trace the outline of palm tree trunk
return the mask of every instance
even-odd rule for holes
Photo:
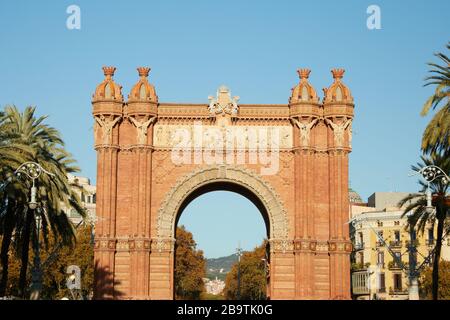
[[[21,266],[19,280],[19,296],[25,298],[25,292],[26,280],[29,258],[29,249],[30,241],[31,225],[33,221],[33,212],[28,210],[27,214],[22,242],[21,262]]]
[[[433,300],[438,300],[439,278],[439,264],[441,252],[444,223],[445,216],[444,215],[444,219],[440,218],[438,220],[437,234],[437,238],[433,263],[432,280],[432,296]]]
[[[0,282],[0,297],[5,296],[8,277],[8,273],[9,255],[8,255],[11,242],[12,235],[14,227],[14,211],[12,207],[8,201],[6,216],[4,222],[4,230],[1,248],[0,257],[2,268],[2,276]]]

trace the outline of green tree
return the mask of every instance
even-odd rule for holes
[[[0,207],[2,214],[0,218],[0,229],[3,237],[0,256],[2,261],[2,278],[0,282],[0,296],[5,293],[8,276],[8,254],[11,244],[20,257],[21,265],[19,280],[20,295],[24,297],[29,258],[30,244],[35,245],[37,236],[34,215],[39,214],[42,218],[42,231],[44,244],[48,244],[49,235],[53,234],[60,242],[66,245],[73,244],[75,240],[74,228],[62,210],[62,205],[76,210],[82,217],[86,216],[78,196],[71,190],[66,174],[78,171],[70,154],[64,150],[64,144],[57,130],[45,124],[46,117],[35,117],[35,107],[27,107],[22,113],[15,106],[7,106],[1,115],[0,126],[2,141],[0,145],[4,146],[9,145],[9,149],[5,147],[0,149],[0,172],[3,180],[10,183],[4,183],[0,189]],[[38,162],[46,170],[51,172],[54,176],[43,175],[35,182],[38,189],[38,209],[32,210],[28,207],[31,182],[22,176],[22,179],[12,176],[19,163],[26,161]],[[27,149],[22,148],[23,144],[27,146]]]
[[[428,114],[431,108],[434,110],[438,109],[438,110],[424,131],[422,142],[422,148],[425,153],[448,153],[449,149],[450,135],[450,59],[444,53],[438,53],[434,55],[439,58],[443,64],[431,63],[427,64],[431,67],[430,76],[426,78],[426,82],[425,86],[431,85],[436,86],[434,94],[427,100],[423,107],[421,114],[424,116]],[[447,49],[450,49],[450,42],[447,46]]]
[[[175,268],[174,276],[175,294],[176,299],[196,300],[200,299],[202,293],[205,289],[203,279],[206,274],[205,266],[207,265],[202,251],[196,249],[196,243],[191,232],[187,231],[184,226],[176,228]]]
[[[450,261],[446,261],[442,260],[439,267],[439,281],[438,298],[444,300],[450,300]],[[420,287],[421,295],[423,299],[432,299],[432,293],[433,285],[432,287],[433,279],[433,268],[427,268],[421,275],[420,283]]]
[[[79,266],[81,273],[81,293],[84,298],[91,297],[93,290],[93,275],[94,269],[93,246],[91,242],[91,227],[82,225],[76,231],[76,243],[71,246],[62,246],[51,234],[47,245],[41,244],[41,258],[43,262],[43,269],[44,273],[43,280],[43,288],[41,296],[42,299],[60,299],[63,297],[71,297],[71,293],[65,284],[69,275],[66,273],[69,266],[74,265]],[[10,273],[10,283],[6,291],[7,296],[17,296],[20,290],[19,286],[20,270],[20,258],[12,253],[11,260],[9,265]],[[30,286],[31,282],[31,278],[29,274],[26,278],[26,286]],[[33,257],[33,252],[30,248],[30,256]]]
[[[439,265],[441,254],[442,243],[446,219],[449,209],[448,203],[446,199],[449,183],[436,178],[430,185],[431,191],[434,197],[433,205],[436,209],[432,211],[427,210],[427,201],[425,193],[428,184],[420,179],[419,183],[422,190],[418,193],[410,194],[399,202],[399,206],[405,206],[403,216],[412,213],[408,218],[408,224],[413,226],[417,230],[423,234],[426,226],[430,223],[433,228],[437,222],[437,236],[433,259],[432,284],[432,293],[434,301],[438,299],[439,275]],[[412,166],[413,170],[418,172],[422,168],[430,165],[434,165],[439,167],[449,174],[450,170],[450,158],[447,156],[442,156],[437,153],[428,158],[421,157],[423,163],[418,163],[417,166]]]
[[[265,260],[267,243],[265,240],[264,243],[250,252],[246,252],[241,256],[240,269],[241,286],[240,295],[240,299],[247,300],[262,300],[266,299],[266,292],[267,282]],[[224,293],[227,300],[236,300],[238,297],[238,268],[239,270],[238,262],[236,262],[226,277]]]

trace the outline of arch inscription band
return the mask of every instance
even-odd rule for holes
[[[270,282],[267,289],[271,299],[350,299],[350,261],[351,244],[348,237],[348,155],[351,150],[352,126],[354,104],[350,91],[342,81],[344,69],[332,69],[334,81],[329,88],[324,89],[324,96],[321,101],[309,80],[310,69],[299,69],[300,82],[293,88],[288,104],[265,105],[243,104],[224,85],[218,89],[216,97],[206,95],[204,103],[160,103],[154,87],[148,80],[150,68],[138,67],[139,78],[125,101],[120,87],[113,78],[116,68],[104,67],[105,80],[96,88],[92,102],[93,107],[95,148],[97,152],[97,219],[95,241],[95,296],[99,299],[173,299],[174,236],[177,220],[187,203],[203,192],[221,189],[241,193],[253,201],[265,219],[270,249]]]

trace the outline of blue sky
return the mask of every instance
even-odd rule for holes
[[[365,198],[375,191],[416,191],[416,179],[408,177],[410,165],[418,160],[421,134],[429,118],[419,117],[420,108],[433,89],[422,87],[427,70],[426,62],[433,60],[432,52],[443,51],[450,38],[449,1],[372,1],[356,0],[340,1],[199,1],[67,1],[2,1],[0,5],[0,105],[14,104],[22,108],[27,105],[38,105],[38,113],[50,115],[49,122],[61,131],[69,149],[78,161],[83,174],[95,180],[96,162],[92,136],[91,96],[96,86],[103,78],[101,65],[115,65],[118,69],[115,80],[123,86],[125,96],[137,79],[136,67],[142,65],[152,66],[151,79],[162,102],[207,102],[208,95],[213,95],[220,84],[231,87],[232,93],[241,97],[240,103],[286,103],[292,87],[298,82],[296,68],[307,67],[312,69],[310,80],[319,93],[332,82],[330,68],[342,67],[347,70],[344,79],[356,99],[353,148],[350,165],[351,186]],[[381,8],[382,30],[370,30],[366,28],[367,6],[375,4]],[[67,7],[76,3],[81,9],[81,30],[66,29]],[[207,205],[197,209],[212,211],[214,206],[227,200],[222,194],[211,200],[205,195]],[[217,246],[199,240],[199,245],[209,256],[218,254]],[[223,245],[223,252],[232,252],[236,246],[237,238]],[[247,239],[257,239],[259,233],[248,228]],[[188,226],[201,223],[193,214]],[[259,215],[251,213],[255,223],[263,224]],[[222,228],[230,228],[234,225],[231,219]],[[248,202],[248,213],[252,205]]]

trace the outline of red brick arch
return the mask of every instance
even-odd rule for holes
[[[342,82],[344,69],[332,70],[334,80],[321,101],[308,79],[310,71],[306,69],[299,70],[300,82],[294,87],[288,104],[238,104],[239,98],[231,96],[230,90],[222,85],[217,92],[217,97],[209,96],[209,103],[160,103],[154,87],[148,81],[149,68],[138,68],[140,79],[131,90],[128,101],[124,100],[120,87],[112,78],[116,69],[109,66],[104,69],[105,79],[97,88],[93,97],[94,135],[97,154],[97,219],[95,239],[95,297],[101,299],[173,299],[174,229],[179,215],[188,201],[200,190],[214,184],[226,184],[230,191],[249,193],[265,217],[270,243],[270,299],[319,299],[350,298],[350,254],[351,246],[348,230],[349,211],[348,188],[348,155],[351,151],[352,125],[354,106],[350,91]],[[171,157],[176,146],[170,138],[175,130],[184,130],[195,135],[195,125],[199,122],[210,128],[240,132],[265,129],[279,133],[276,153],[279,166],[271,175],[263,173],[268,164],[246,161],[256,154],[250,147],[238,147],[232,155],[244,155],[246,162],[238,164],[175,163]],[[207,143],[198,145],[193,156],[204,153],[211,147]],[[115,89],[105,96],[105,82]]]
[[[260,201],[263,205],[267,213],[269,226],[269,238],[275,240],[288,240],[288,225],[287,214],[280,199],[273,188],[256,174],[244,168],[225,166],[216,167],[204,168],[193,172],[182,178],[171,190],[167,195],[158,212],[157,225],[157,232],[158,238],[165,239],[169,239],[173,238],[175,230],[176,220],[182,205],[186,198],[197,189],[207,184],[220,182],[236,184],[245,188],[254,194]]]

